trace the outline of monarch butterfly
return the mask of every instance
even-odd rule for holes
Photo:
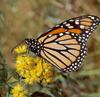
[[[28,49],[36,54],[36,55],[41,57],[50,63],[55,66],[60,70],[64,72],[69,72],[78,70],[81,66],[83,60],[86,55],[87,51],[87,48],[86,43],[91,33],[96,29],[97,25],[99,25],[100,21],[100,18],[96,17],[98,16],[88,15],[83,15],[78,17],[72,18],[61,23],[50,29],[45,33],[41,35],[36,39],[33,38],[29,39],[30,38],[25,39],[25,43],[28,45]]]

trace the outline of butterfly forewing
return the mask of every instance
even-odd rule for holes
[[[64,35],[59,34],[55,34],[51,36],[46,35],[48,36],[45,39],[43,47],[43,50],[41,50],[41,53],[40,53],[43,58],[52,64],[57,67],[62,71],[68,72],[71,71],[75,71],[80,68],[82,61],[84,58],[86,54],[86,46],[84,42],[82,44],[81,39],[82,39],[79,35],[75,34],[73,34],[70,32],[66,33],[65,31],[63,34]],[[48,42],[47,40],[51,39],[50,38],[52,39]]]
[[[48,34],[49,35],[54,34],[58,34],[62,32],[63,33],[64,32],[68,32],[75,33],[83,37],[83,38],[86,42],[89,36],[97,27],[100,22],[100,18],[96,17],[98,16],[88,15],[84,15],[82,16],[76,17],[65,21],[60,24],[55,26],[56,27],[51,28],[50,30],[43,34],[37,39],[39,39],[44,36]]]

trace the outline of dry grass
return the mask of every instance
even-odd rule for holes
[[[11,52],[10,52],[12,48],[22,40],[27,37],[35,37],[35,38],[42,33],[43,33],[48,30],[47,29],[64,20],[72,17],[87,14],[91,14],[96,15],[100,17],[100,0],[0,0],[0,47],[7,61],[10,65],[11,66],[15,64],[11,64],[13,60]],[[64,89],[64,96],[61,97],[100,97],[100,27],[94,32],[97,32],[93,34],[88,43],[88,54],[86,59],[85,60],[83,68],[78,72],[73,74],[72,72],[72,75],[73,79],[78,81],[78,83],[72,84],[71,81],[67,83],[66,92]]]

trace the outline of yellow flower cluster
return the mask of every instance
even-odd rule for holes
[[[41,84],[45,84],[52,83],[54,80],[54,74],[55,76],[54,72],[55,73],[52,65],[47,63],[48,62],[45,62],[42,58],[38,57],[32,57],[26,54],[27,55],[23,54],[25,55],[20,54],[22,55],[17,56],[16,61],[16,69],[20,76],[24,77],[25,78],[25,82],[29,84],[33,84],[33,82],[41,82]]]
[[[27,97],[28,92],[29,91],[20,84],[18,84],[14,86],[11,92],[12,93],[12,97]]]
[[[19,45],[21,46],[16,46],[18,47],[14,48],[14,52],[18,53],[19,54],[28,52],[27,51],[27,45]]]

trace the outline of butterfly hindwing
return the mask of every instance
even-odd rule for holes
[[[82,40],[81,36],[78,35],[74,33],[68,32],[66,32],[62,34],[56,34],[51,36],[47,35],[49,36],[45,37],[45,41],[43,43],[43,50],[41,50],[41,53],[40,53],[42,57],[53,65],[60,69],[62,71],[66,72],[75,71],[79,69],[81,65],[82,61],[86,55],[87,50],[86,45],[84,42],[81,42]]]

